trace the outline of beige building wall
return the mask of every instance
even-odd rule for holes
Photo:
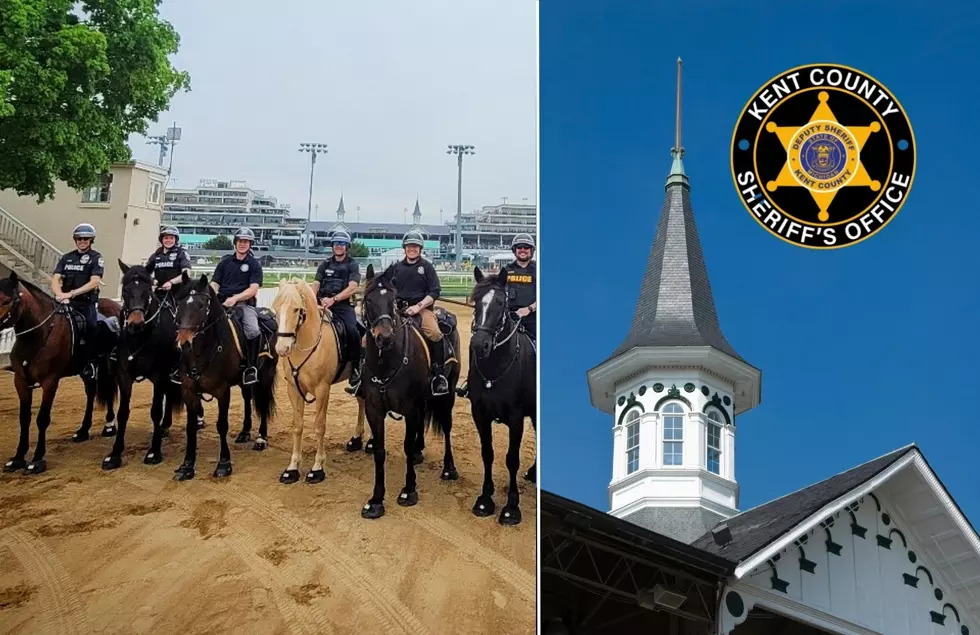
[[[107,202],[84,202],[84,193],[72,189],[63,183],[57,183],[54,199],[38,204],[34,197],[22,197],[9,190],[0,191],[0,207],[22,222],[64,252],[74,249],[71,231],[77,223],[86,222],[95,225],[97,237],[94,247],[105,259],[104,285],[101,290],[101,297],[119,298],[121,275],[117,261],[121,259],[128,264],[143,263],[156,247],[163,209],[163,201],[167,175],[165,170],[159,167],[139,162],[111,166],[112,179]]]

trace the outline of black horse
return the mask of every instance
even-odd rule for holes
[[[193,283],[185,271],[181,288],[176,295],[177,346],[180,351],[180,365],[181,393],[187,413],[187,444],[183,463],[175,472],[175,480],[181,481],[194,478],[195,472],[197,433],[196,416],[203,413],[201,398],[207,394],[218,400],[219,411],[216,426],[220,439],[220,454],[214,477],[226,477],[232,474],[231,456],[227,441],[230,395],[232,386],[241,386],[244,357],[244,335],[233,321],[231,315],[234,310],[226,311],[205,274]],[[265,341],[259,363],[259,382],[242,391],[247,404],[251,400],[260,419],[259,434],[253,449],[264,450],[268,442],[268,419],[274,416],[278,357],[274,349],[276,328],[274,317],[259,315]],[[250,439],[250,417],[245,422],[237,440]]]
[[[364,352],[363,388],[366,413],[374,441],[375,481],[373,495],[362,509],[361,516],[370,520],[384,516],[386,442],[385,435],[385,418],[389,412],[402,414],[405,422],[406,483],[397,501],[401,506],[413,506],[418,503],[417,481],[415,467],[424,445],[424,432],[431,427],[446,440],[441,479],[458,480],[451,447],[452,412],[456,396],[454,389],[459,379],[460,367],[454,353],[459,350],[459,334],[454,328],[447,334],[453,357],[447,360],[445,372],[450,388],[448,395],[432,397],[430,381],[430,351],[422,333],[410,318],[403,317],[397,302],[391,267],[377,277],[369,264],[366,275],[367,284],[363,299],[364,317],[368,330],[367,345]]]
[[[500,524],[515,525],[521,522],[520,499],[517,481],[525,417],[530,417],[533,425],[536,417],[536,351],[530,338],[519,326],[519,321],[509,312],[506,284],[506,270],[495,277],[485,277],[478,267],[474,271],[476,283],[472,294],[474,317],[470,347],[468,386],[473,419],[479,433],[484,469],[484,481],[482,491],[473,508],[473,513],[481,518],[495,513],[492,467],[494,456],[491,425],[495,420],[505,423],[509,430],[509,442],[506,460],[509,476],[507,503],[498,517]]]
[[[116,353],[116,380],[119,387],[118,430],[112,450],[103,460],[102,467],[105,471],[121,467],[134,382],[149,380],[154,387],[150,415],[153,426],[153,433],[150,445],[143,462],[148,465],[162,463],[162,439],[169,435],[174,413],[178,413],[183,406],[180,387],[171,382],[170,373],[179,364],[180,354],[174,345],[176,334],[176,306],[170,291],[161,299],[153,290],[153,279],[149,270],[142,266],[128,266],[120,260],[119,265],[122,274],[122,310],[123,326]],[[198,428],[203,427],[203,421],[198,420]]]

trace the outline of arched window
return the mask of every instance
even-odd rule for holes
[[[707,414],[708,422],[707,422],[706,464],[708,471],[715,474],[720,474],[721,436],[722,417],[718,411],[714,409],[710,409]]]
[[[637,471],[639,464],[639,430],[640,416],[638,411],[634,408],[626,417],[626,429],[627,475]]]
[[[683,465],[683,432],[684,410],[678,403],[669,403],[662,410],[663,419],[664,465]]]

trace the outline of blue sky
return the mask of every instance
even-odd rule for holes
[[[541,180],[541,487],[606,511],[611,470],[612,418],[590,406],[585,371],[601,362],[626,336],[663,198],[673,140],[676,58],[684,58],[683,146],[697,223],[723,331],[740,355],[763,371],[763,404],[739,418],[736,467],[744,510],[915,441],[975,526],[980,528],[977,445],[980,441],[980,298],[978,157],[976,64],[980,63],[980,14],[976,4],[964,3],[824,3],[816,13],[811,6],[782,3],[777,11],[760,3],[734,3],[549,0],[540,2]],[[727,151],[736,119],[749,97],[771,77],[796,65],[833,61],[858,68],[877,78],[895,94],[911,118],[918,149],[917,172],[907,204],[877,236],[846,249],[820,252],[789,245],[760,228],[741,203],[732,181]]]

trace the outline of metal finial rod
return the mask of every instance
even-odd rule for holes
[[[681,81],[682,61],[680,56],[677,61],[677,91],[676,114],[676,139],[675,148],[678,153],[682,151],[681,140]]]

